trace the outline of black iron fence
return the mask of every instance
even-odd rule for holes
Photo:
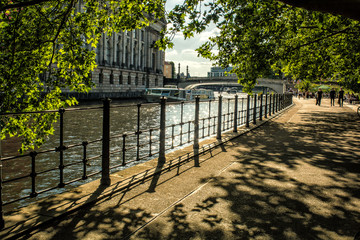
[[[223,132],[230,131],[237,132],[240,126],[249,127],[250,123],[256,124],[256,121],[270,116],[292,104],[292,95],[284,94],[275,94],[271,95],[257,95],[240,98],[236,96],[230,99],[224,99],[220,96],[217,100],[207,101],[200,101],[199,97],[193,102],[167,103],[164,97],[159,104],[112,105],[110,99],[104,99],[102,107],[93,107],[62,109],[55,111],[46,111],[26,113],[1,113],[0,117],[18,114],[59,114],[58,139],[58,146],[49,149],[33,151],[22,155],[1,157],[0,174],[0,228],[4,227],[3,213],[5,208],[10,211],[26,199],[36,199],[37,195],[55,191],[76,182],[84,183],[91,177],[101,175],[101,184],[110,185],[110,172],[118,171],[125,167],[157,157],[162,163],[166,161],[165,153],[189,144],[193,144],[195,164],[199,164],[195,157],[199,155],[199,140],[213,136],[220,140]],[[98,111],[102,110],[101,122],[102,134],[96,139],[83,141],[73,144],[66,144],[64,130],[65,126],[64,121],[66,113],[70,112],[91,111]],[[125,112],[131,107],[137,118],[131,120],[132,131],[121,132],[111,131],[112,124],[117,121],[115,111]],[[157,115],[151,119],[152,123],[145,129],[142,123],[147,120],[141,116],[146,110],[150,116]],[[174,108],[173,118],[177,120],[172,122],[166,118],[170,115],[166,108]],[[21,194],[11,188],[15,188],[16,182],[21,182],[22,189]],[[21,166],[23,171],[15,171],[17,174],[9,174],[14,166]],[[48,154],[55,154],[55,159],[40,158]],[[43,182],[49,182],[48,178],[52,179],[51,183],[40,187]],[[64,155],[73,150],[69,156]]]

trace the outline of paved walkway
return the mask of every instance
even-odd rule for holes
[[[360,231],[360,119],[350,107],[330,107],[327,99],[323,100],[322,106],[315,106],[315,100],[295,100],[296,105],[284,113],[253,130],[200,157],[200,167],[195,167],[192,161],[166,172],[159,177],[155,191],[148,191],[154,178],[137,186],[117,192],[93,204],[89,201],[88,207],[47,224],[19,239],[185,239],[348,239],[353,239],[355,234]],[[90,199],[98,196],[98,193],[107,190],[93,187]]]

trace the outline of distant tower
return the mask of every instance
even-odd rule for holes
[[[180,77],[180,62],[178,65],[178,71],[177,78],[179,81]]]
[[[187,65],[186,68],[186,78],[189,78],[189,70]]]

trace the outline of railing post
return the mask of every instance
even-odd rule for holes
[[[279,112],[282,108],[281,103],[282,102],[281,98],[281,94],[278,94],[278,110]]]
[[[152,156],[152,131],[154,130],[150,129],[149,132],[149,156],[148,154],[149,157]]]
[[[256,110],[257,106],[257,96],[258,95],[254,94],[254,98],[253,113],[253,124],[256,124],[256,118],[257,108]]]
[[[184,103],[182,100],[181,105],[181,114],[180,121],[181,119],[180,126],[180,146],[182,146],[183,142],[183,124],[184,126],[183,119],[183,113]]]
[[[64,141],[64,114],[65,110],[64,108],[60,108],[59,110],[60,118],[59,125],[60,123],[59,136],[59,146],[58,150],[60,155],[59,156],[59,163],[60,181],[57,187],[60,187],[61,188],[65,186],[64,179],[64,166],[63,151],[65,150]]]
[[[285,95],[283,92],[282,97],[282,109],[286,108],[285,107]]]
[[[275,101],[276,95],[274,92],[273,97],[273,104],[272,111],[274,115],[275,113]]]
[[[234,121],[233,132],[237,132],[237,126],[238,110],[238,95],[235,95],[234,112]]]
[[[261,94],[259,95],[260,99],[260,107],[259,116],[259,120],[262,121],[263,107],[263,94]]]
[[[211,126],[211,100],[209,100],[209,104],[208,109],[209,109],[208,116],[208,136],[210,136],[210,134],[211,128],[210,130]]]
[[[197,96],[195,100],[195,112],[194,131],[194,142],[193,146],[194,158],[194,166],[196,167],[200,167],[199,162],[199,108],[200,98]]]
[[[137,145],[136,158],[137,162],[140,158],[139,153],[140,155],[140,133],[141,135],[140,126],[140,116],[141,108],[141,104],[137,104],[137,133],[136,131],[137,139]]]
[[[276,97],[276,103],[275,112],[278,112],[278,103],[279,97],[278,96],[280,95],[276,94],[275,99]]]
[[[5,223],[3,215],[3,210],[2,193],[2,167],[3,169],[1,158],[1,138],[0,140],[0,229],[3,229],[5,227]]]
[[[249,127],[250,110],[250,95],[247,95],[247,104],[246,119],[246,127]]]
[[[125,166],[126,164],[126,140],[127,134],[123,134],[122,137],[122,166]],[[150,131],[150,157],[151,155],[151,129]]]
[[[222,97],[220,94],[219,98],[218,107],[218,119],[217,134],[217,139],[220,140],[221,140],[221,136],[222,128],[221,129],[222,121]]]
[[[269,100],[269,116],[273,115],[272,114],[272,96],[270,93]]]
[[[88,143],[87,141],[83,141],[82,143],[83,149],[83,174],[82,179],[84,180],[88,178],[87,175],[87,161],[88,163],[87,154],[87,147]]]
[[[3,167],[2,164],[2,149],[1,142],[2,144],[1,135],[2,128],[1,127],[1,122],[0,124],[0,229],[3,229],[5,226],[5,222],[3,216],[3,210],[2,193],[2,181],[3,183],[2,174]]]
[[[107,98],[103,100],[103,127],[102,148],[102,170],[101,185],[109,186],[111,184],[110,175],[110,105],[111,99]]]
[[[229,127],[230,117],[230,99],[228,99],[228,103],[227,114],[227,125],[226,129],[227,129],[231,128]],[[225,122],[225,119],[224,120]]]
[[[160,105],[161,103],[160,110],[160,132],[159,151],[159,155],[158,162],[162,164],[166,163],[165,150],[166,124],[166,97],[162,97],[161,100]]]
[[[241,111],[240,120],[240,124],[243,124],[244,122],[244,111],[245,113],[244,108],[244,98],[241,98],[242,104]]]
[[[266,92],[265,99],[265,112],[264,115],[265,113],[264,117],[267,118],[268,106],[268,95]]]

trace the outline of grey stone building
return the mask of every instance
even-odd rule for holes
[[[97,67],[92,73],[91,77],[96,86],[87,94],[74,94],[78,98],[90,98],[90,99],[107,97],[114,98],[120,98],[139,97],[146,88],[163,86],[163,78],[164,60],[165,56],[164,52],[153,47],[154,42],[159,39],[161,30],[167,26],[165,22],[159,21],[145,28],[111,34],[111,36],[103,33],[96,50],[96,59]],[[78,10],[81,11],[81,5]]]

